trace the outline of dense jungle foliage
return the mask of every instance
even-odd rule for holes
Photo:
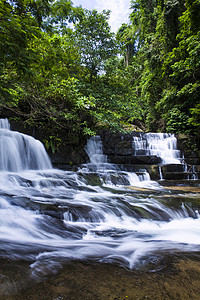
[[[109,128],[113,130],[121,130],[136,129],[200,134],[200,129],[200,0],[131,0],[130,24],[123,24],[116,34],[112,33],[108,24],[110,11],[104,11],[100,13],[95,10],[89,11],[80,7],[74,7],[71,0],[0,0],[0,113],[23,120],[24,124],[41,127],[45,130],[48,142],[56,145],[60,143],[64,131],[69,143],[76,137],[92,135],[100,128]]]

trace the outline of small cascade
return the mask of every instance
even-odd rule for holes
[[[0,119],[0,129],[6,129],[10,130],[10,125],[8,119]]]
[[[94,136],[87,141],[87,146],[86,144],[85,150],[90,160],[90,163],[94,164],[98,164],[107,163],[107,156],[103,154],[103,145],[100,136]]]
[[[87,153],[90,160],[90,163],[84,166],[91,172],[98,174],[98,176],[103,184],[110,185],[129,185],[138,186],[142,182],[147,182],[151,181],[149,173],[144,169],[139,168],[134,168],[138,170],[128,171],[124,170],[123,166],[118,165],[109,163],[107,157],[103,152],[103,145],[100,136],[96,136],[88,139],[87,144],[85,148],[86,153]]]
[[[187,173],[187,179],[190,180],[198,180],[198,174],[194,165],[189,165],[185,162],[185,158],[183,153],[182,162],[183,166],[184,164],[184,171],[186,175]]]
[[[198,174],[196,170],[194,165],[187,165],[187,175],[188,173],[187,178],[189,180],[198,180]]]
[[[194,164],[192,167],[192,178],[190,179],[194,180],[198,180],[198,174],[196,170]]]
[[[180,152],[177,148],[177,140],[174,134],[160,133],[147,133],[143,134],[138,135],[140,136],[133,137],[133,141],[132,145],[133,147],[134,155],[149,156],[156,156],[161,158],[163,164],[179,164],[181,163],[181,159]]]
[[[183,153],[181,157],[181,152],[177,148],[177,140],[174,134],[164,133],[146,133],[144,134],[140,133],[139,136],[134,136],[132,144],[134,156],[155,156],[161,159],[160,165],[159,166],[159,170],[160,180],[164,179],[163,172],[163,168],[165,169],[165,173],[166,179],[170,179],[171,176],[174,179],[191,179],[198,180],[198,175],[195,170],[195,166],[190,166],[185,162]]]
[[[0,171],[4,171],[17,172],[28,170],[35,170],[50,169],[52,168],[50,160],[48,156],[42,143],[30,136],[14,131],[10,131],[10,125],[7,119],[1,119],[0,122]]]
[[[161,166],[159,166],[159,172],[160,180],[163,180],[163,176]]]

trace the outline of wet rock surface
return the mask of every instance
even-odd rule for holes
[[[155,155],[146,155],[145,151],[141,151],[140,155],[135,156],[134,152],[133,141],[133,136],[138,137],[143,133],[135,132],[131,134],[113,133],[108,130],[106,131],[102,131],[100,134],[103,144],[103,148],[104,154],[108,156],[109,160],[111,163],[120,164],[157,164],[161,163],[161,158]]]
[[[113,133],[108,130],[100,133],[103,144],[103,148],[104,154],[108,156],[109,162],[114,163],[120,165],[145,165],[145,167],[151,175],[151,179],[156,180],[160,179],[161,171],[164,179],[175,179],[173,180],[182,179],[196,179],[200,175],[200,171],[199,164],[200,164],[199,151],[193,149],[194,147],[191,142],[192,138],[181,134],[177,135],[177,140],[178,148],[177,153],[174,153],[174,155],[180,156],[180,162],[176,163],[175,161],[170,165],[168,161],[165,167],[162,158],[157,155],[149,154],[145,147],[147,147],[147,141],[144,133],[138,132],[132,132],[131,134]],[[140,150],[136,150],[137,146],[138,148],[137,141],[139,144]],[[149,146],[151,150],[154,145],[154,140],[152,145]],[[150,139],[152,134],[150,132]],[[158,147],[158,154],[159,152],[159,145]],[[170,149],[172,145],[168,147]],[[181,159],[182,156],[185,159]],[[142,150],[143,146],[145,148]]]
[[[163,187],[156,182],[150,182],[148,174],[141,166],[134,167],[136,174],[128,174],[119,168],[97,158],[105,158],[98,144],[93,164],[85,165],[77,173],[57,170],[35,171],[29,171],[22,174],[5,174],[1,183],[1,222],[2,226],[0,254],[0,299],[84,299],[88,300],[99,299],[199,299],[200,266],[199,253],[199,214],[200,210],[199,193],[199,184],[195,179],[195,188],[182,183],[162,182]],[[123,155],[122,148],[128,142],[123,138],[116,148],[119,157]],[[166,168],[166,174],[174,171],[174,166]],[[124,151],[124,157],[129,157],[130,151]],[[162,166],[158,165],[155,172],[162,171]]]
[[[145,134],[141,132],[132,132],[131,134],[115,133],[108,130],[104,130],[99,133],[103,142],[103,148],[104,154],[108,156],[110,162],[118,164],[126,164],[153,165],[157,165],[161,163],[160,157],[153,155],[147,155],[141,151],[140,155],[135,156],[133,146],[133,136],[138,137]],[[54,153],[49,149],[48,153],[51,159],[52,163],[54,167],[67,170],[72,168],[72,166],[76,166],[84,163],[90,161],[84,149],[87,140],[83,141],[77,141],[73,143],[69,141],[69,143],[61,146]],[[190,165],[195,165],[198,173],[200,174],[200,152],[194,144],[195,143],[194,138],[182,134],[177,135],[178,148],[184,153],[185,157],[185,161]],[[25,129],[23,122],[17,122],[11,121],[11,128],[13,129],[32,136],[44,142],[46,135],[41,129],[33,127],[26,127]],[[180,172],[174,176],[176,177],[178,175],[180,179],[186,179],[187,175],[180,175]],[[167,174],[166,180],[170,178],[170,174]],[[157,175],[155,179],[159,179]]]
[[[135,165],[140,164],[138,165],[143,164],[152,165],[161,163],[161,158],[157,156],[153,155],[136,156],[130,155],[131,156],[121,155],[117,155],[115,156],[111,155],[109,156],[109,160],[111,163],[120,164],[131,164]]]
[[[157,272],[148,272],[144,270],[128,270],[115,265],[107,264],[89,264],[85,262],[74,262],[73,264],[65,265],[58,273],[42,279],[31,278],[30,273],[30,268],[28,262],[14,262],[5,260],[1,260],[0,267],[0,299],[11,300],[44,300],[48,299],[56,300],[60,299],[71,300],[106,300],[123,300],[127,299],[132,300],[140,299],[169,300],[175,299],[180,300],[194,299],[199,299],[200,291],[200,265],[199,256],[193,257],[180,255],[180,258],[169,256],[162,261],[156,260],[156,265],[162,264],[162,270]]]
[[[189,164],[194,165],[200,165],[200,158],[199,141],[199,137],[190,136],[183,134],[178,134],[177,136],[178,148],[182,151],[184,152],[186,162]]]

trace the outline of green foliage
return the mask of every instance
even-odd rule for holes
[[[193,25],[193,19],[197,19],[193,14],[198,15],[200,7],[198,7],[200,1],[186,1],[186,8],[187,8],[180,18],[181,24],[180,32],[177,36],[178,46],[174,47],[172,51],[168,53],[163,68],[163,76],[167,81],[167,88],[163,89],[163,96],[160,101],[160,108],[163,104],[163,115],[174,105],[179,108],[181,115],[185,115],[190,121],[185,123],[182,127],[189,132],[193,133],[193,127],[195,118],[194,107],[198,105],[199,101],[200,81],[200,30],[197,30],[197,27]],[[177,131],[182,130],[177,124]],[[196,14],[194,8],[197,8]],[[192,112],[194,116],[190,116]]]
[[[103,70],[104,62],[115,54],[116,54],[116,46],[114,38],[114,34],[110,32],[110,28],[108,22],[109,15],[109,11],[104,11],[101,13],[99,13],[95,10],[91,11],[85,10],[84,16],[75,26],[76,30],[75,34],[76,38],[76,46],[79,51],[81,59],[82,65],[88,69],[90,76],[90,82],[92,82],[93,78],[96,77],[99,72]]]
[[[187,133],[188,121],[188,116],[182,112],[176,107],[173,107],[168,113],[168,115],[167,120],[168,118],[167,125],[167,132],[175,133],[179,132],[180,133]]]
[[[190,123],[193,127],[194,126],[196,134],[199,136],[200,132],[200,104],[198,103],[195,108],[191,108],[190,110],[191,114],[191,118],[189,120],[189,125]]]
[[[108,25],[109,11],[99,13],[95,10],[90,11],[74,6],[71,0],[19,0],[9,1],[0,1],[0,109],[8,111],[15,117],[21,117],[26,124],[43,128],[46,147],[53,152],[57,151],[62,143],[78,144],[85,136],[94,135],[100,128],[109,128],[115,131],[121,131],[138,126],[144,130],[199,133],[200,123],[199,117],[200,67],[200,0],[137,0],[131,1],[132,12],[130,16],[131,24],[123,24],[119,29],[115,38]],[[74,26],[68,26],[72,22]]]
[[[138,88],[139,96],[141,99],[140,103],[145,102],[146,106],[143,105],[146,118],[146,124],[149,130],[166,130],[176,132],[192,132],[194,123],[195,115],[193,110],[199,102],[199,69],[200,54],[199,50],[200,40],[200,25],[199,21],[200,5],[199,1],[187,1],[181,0],[165,1],[161,0],[155,1],[151,0],[145,1],[142,0],[132,1],[131,25],[133,34],[132,39],[138,41],[138,47],[132,62],[133,68],[132,67],[133,85]]]
[[[19,79],[25,75],[31,72],[30,64],[34,58],[34,52],[29,47],[29,41],[40,36],[40,31],[35,20],[26,9],[26,1],[0,1],[0,18],[1,22],[0,29],[0,106],[7,104],[13,106],[17,106],[19,100],[22,94],[24,94],[23,88],[19,82]]]
[[[51,12],[48,16],[43,22],[43,27],[46,31],[51,32],[57,32],[63,34],[67,33],[68,29],[69,29],[68,25],[71,23],[75,24],[78,21],[82,19],[84,15],[84,10],[80,7],[73,7],[72,1],[70,0],[58,0],[53,2],[50,7],[51,11]]]
[[[131,64],[133,57],[134,54],[136,50],[135,47],[135,43],[136,43],[133,30],[131,26],[126,24],[122,24],[117,33],[116,38],[120,46],[122,55],[125,51],[125,65],[128,66]]]
[[[31,90],[22,102],[18,104],[22,106],[23,102],[28,103],[29,109],[29,115],[26,121],[29,125],[37,124],[45,129],[47,134],[51,135],[52,131],[59,139],[59,132],[66,130],[65,136],[66,138],[73,134],[78,135],[81,133],[85,134],[91,130],[90,126],[94,126],[94,123],[90,108],[94,106],[93,99],[92,97],[86,97],[81,94],[76,87],[77,83],[77,79],[70,77],[60,80],[60,76],[55,76],[43,86],[39,82],[37,86],[32,86],[32,94]]]
[[[10,67],[15,68],[19,72],[24,72],[28,71],[28,66],[32,57],[32,53],[26,50],[30,39],[39,34],[36,24],[34,20],[29,13],[17,15],[16,13],[17,7],[12,6],[6,1],[0,1],[0,18],[1,22],[0,39],[0,67],[1,71],[4,67]]]
[[[147,36],[155,31],[156,21],[156,9],[157,1],[155,0],[131,0],[131,6],[132,12],[130,16],[130,18],[132,22],[132,26],[134,31],[135,37],[138,42],[138,47],[141,47],[145,41],[145,40]]]
[[[51,149],[51,151],[53,154],[57,151],[55,150],[59,150],[59,146],[60,146],[62,141],[61,139],[54,136],[49,136],[49,138],[43,141],[45,146],[47,150]]]

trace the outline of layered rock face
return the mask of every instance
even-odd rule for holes
[[[141,133],[133,132],[135,133],[130,134],[112,133],[109,131],[104,131],[100,133],[104,148],[104,154],[108,156],[109,160],[111,163],[122,164],[145,164],[149,165],[154,164],[158,164],[162,162],[162,159],[156,155],[150,154],[145,153],[145,149],[141,149],[141,151],[139,151],[134,148],[133,141],[133,137],[135,137],[139,139],[141,137]],[[138,151],[138,153],[137,154],[134,152]]]
[[[197,179],[200,174],[200,157],[198,156],[198,152],[191,150],[186,145],[186,137],[181,135],[176,137],[172,134],[155,133],[146,133],[134,132],[130,134],[113,133],[109,131],[104,131],[100,133],[103,144],[103,148],[104,154],[108,156],[109,162],[121,165],[126,165],[129,170],[135,165],[140,165],[144,166],[150,174],[152,179],[156,180],[161,178],[170,180],[193,179]]]
[[[166,179],[190,179],[194,177],[200,177],[200,151],[197,150],[193,138],[180,134],[176,136],[168,134],[157,134],[156,138],[151,135],[155,135],[151,133],[132,132],[131,134],[114,133],[108,130],[105,130],[99,133],[103,144],[103,152],[108,158],[108,162],[126,166],[127,171],[133,169],[133,166],[144,166],[150,174],[152,179],[158,179],[162,176]],[[71,168],[73,166],[78,166],[88,161],[88,157],[85,151],[86,140],[82,141],[75,137],[73,141],[66,141],[64,135],[62,140],[66,142],[61,144],[54,154],[51,148],[49,148],[48,153],[54,166],[63,169]],[[44,143],[46,137],[44,132],[40,129],[24,127],[23,122],[13,122],[12,120],[11,125],[12,129],[31,135]],[[162,143],[164,139],[164,145]]]

